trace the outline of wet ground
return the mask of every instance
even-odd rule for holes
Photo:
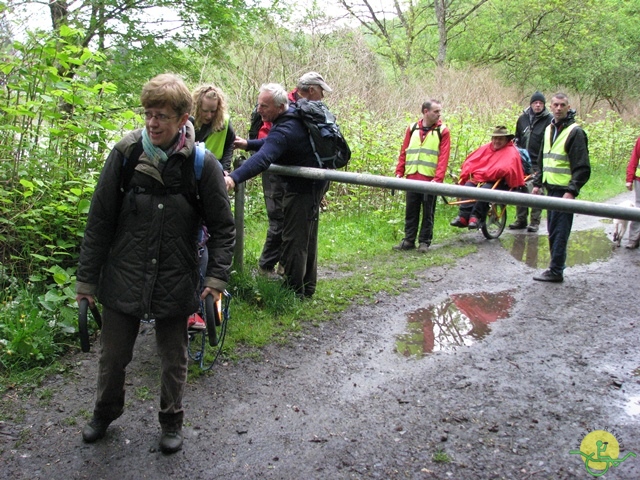
[[[219,365],[213,375],[191,380],[186,395],[185,449],[169,457],[157,452],[157,361],[153,352],[153,335],[141,335],[129,374],[126,414],[113,424],[104,440],[95,445],[84,445],[79,434],[94,399],[96,353],[74,356],[67,371],[49,380],[28,400],[11,393],[3,398],[3,408],[11,413],[10,419],[0,424],[0,478],[35,479],[187,479],[345,479],[349,478],[416,479],[586,479],[607,470],[602,479],[640,479],[640,326],[637,306],[640,251],[611,246],[612,222],[579,215],[574,223],[569,264],[563,284],[536,283],[531,277],[549,259],[544,228],[537,234],[506,234],[498,241],[486,241],[478,232],[462,236],[460,243],[477,245],[478,251],[452,266],[431,268],[421,273],[422,287],[397,297],[381,294],[368,305],[354,307],[331,321],[308,327],[286,345],[264,348],[261,360]]]

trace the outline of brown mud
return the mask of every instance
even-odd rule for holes
[[[186,417],[184,450],[168,457],[157,450],[158,367],[153,335],[141,334],[128,375],[128,399],[125,414],[112,424],[104,440],[92,445],[82,443],[80,432],[94,401],[97,353],[77,354],[67,359],[68,371],[48,380],[27,399],[10,390],[2,400],[6,420],[0,424],[0,478],[15,479],[476,479],[591,479],[581,455],[570,451],[588,450],[590,431],[605,430],[620,443],[618,460],[630,451],[639,455],[620,462],[600,462],[596,466],[609,468],[604,479],[639,479],[640,475],[640,323],[638,316],[638,280],[640,276],[640,250],[611,247],[610,254],[567,268],[563,284],[538,283],[531,278],[537,270],[512,254],[500,241],[487,241],[478,233],[468,233],[458,242],[477,245],[478,251],[452,266],[427,269],[419,275],[422,287],[396,297],[381,293],[368,305],[354,306],[332,320],[307,326],[284,346],[272,345],[261,351],[261,359],[218,364],[213,374],[189,380],[185,400]],[[459,318],[454,329],[461,340],[444,341],[443,332],[452,329],[431,319],[425,322],[424,312],[460,298],[472,298],[481,294],[502,301],[497,317],[483,317],[483,306],[465,304],[449,316]],[[599,230],[610,238],[612,225],[589,216],[577,216],[573,231]],[[539,242],[546,243],[545,229],[540,229]],[[474,328],[482,335],[469,335]]]

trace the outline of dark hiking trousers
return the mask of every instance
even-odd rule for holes
[[[405,225],[405,232],[404,241],[411,244],[415,244],[416,238],[418,238],[418,243],[430,245],[433,237],[433,228],[437,197],[436,195],[425,194],[416,192],[406,191],[406,198]],[[420,226],[420,219],[422,211],[422,222]]]
[[[284,214],[283,247],[282,258],[284,265],[285,279],[288,285],[300,296],[310,297],[315,293],[317,281],[317,246],[319,211],[320,203],[326,188],[324,182],[316,182],[310,192],[301,193],[286,192],[283,200]]]
[[[266,237],[262,252],[258,263],[260,268],[271,271],[281,259],[282,251],[282,235],[284,224],[283,199],[284,195],[284,188],[280,176],[265,172],[262,175],[262,182],[264,198],[268,217],[268,228]]]
[[[103,323],[100,338],[101,347],[98,372],[97,398],[93,416],[102,420],[113,421],[122,414],[125,401],[125,371],[133,356],[134,345],[139,332],[140,320],[134,316],[123,314],[104,306],[102,318]],[[183,419],[182,401],[186,382],[188,361],[187,350],[188,339],[187,332],[187,317],[178,319],[157,319],[155,323],[157,350],[161,363],[161,384],[159,422],[164,427],[181,427]]]
[[[562,276],[565,268],[568,241],[571,232],[574,215],[573,213],[547,210],[547,224],[548,236],[551,257],[549,269],[552,274]],[[563,189],[555,189],[547,188],[547,195],[551,197],[561,198],[567,190]]]

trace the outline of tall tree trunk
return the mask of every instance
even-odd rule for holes
[[[51,14],[52,26],[54,31],[59,31],[62,25],[66,24],[68,13],[68,5],[66,0],[51,0],[49,4],[50,14]]]
[[[446,23],[446,7],[445,0],[434,0],[434,4],[436,16],[438,31],[439,42],[438,45],[438,52],[436,60],[437,67],[444,67],[446,60],[448,37],[448,33]]]

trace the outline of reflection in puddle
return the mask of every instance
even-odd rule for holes
[[[499,319],[507,318],[514,304],[513,289],[504,292],[492,293],[452,294],[447,300],[437,305],[419,309],[407,315],[408,321],[407,327],[408,333],[397,336],[396,347],[398,352],[405,356],[419,356],[436,351],[450,351],[461,345],[469,345],[485,337],[490,331],[489,324]]]
[[[607,260],[612,255],[612,251],[616,248],[603,230],[598,229],[572,232],[568,244],[566,265],[571,266]],[[542,269],[548,267],[550,256],[547,236],[532,234],[501,235],[500,240],[502,246],[507,249],[516,260],[525,262],[530,267]]]

